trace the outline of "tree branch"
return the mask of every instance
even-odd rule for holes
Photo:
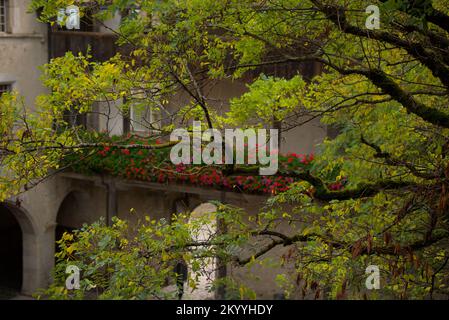
[[[313,198],[324,201],[337,200],[345,200],[363,197],[371,197],[384,190],[393,190],[406,188],[419,187],[420,185],[416,183],[407,181],[381,180],[375,183],[359,183],[355,188],[339,191],[335,191],[329,190],[325,182],[318,177],[314,176],[308,171],[304,171],[300,172],[296,171],[291,171],[285,172],[278,172],[277,176],[297,178],[306,181],[312,185],[315,189],[313,193]],[[228,171],[223,171],[223,174],[227,176],[235,176],[258,175],[259,166],[252,166],[250,167],[235,167]]]
[[[449,69],[445,64],[440,61],[440,57],[425,48],[421,43],[411,42],[402,39],[391,33],[387,32],[364,29],[359,28],[350,24],[347,20],[344,7],[333,5],[323,5],[319,0],[312,0],[319,10],[325,14],[327,18],[335,24],[345,33],[386,42],[402,48],[431,70],[434,76],[440,79],[440,80],[449,90]]]

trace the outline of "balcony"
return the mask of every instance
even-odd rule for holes
[[[49,41],[50,58],[54,58],[64,56],[66,52],[71,52],[75,54],[81,53],[85,54],[88,48],[91,48],[90,54],[92,55],[92,60],[101,62],[105,61],[114,56],[119,51],[119,47],[115,44],[117,37],[115,34],[98,32],[72,31],[65,31],[53,30],[49,32]]]

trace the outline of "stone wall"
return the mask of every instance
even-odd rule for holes
[[[56,225],[62,225],[69,228],[79,228],[84,223],[91,223],[103,217],[107,218],[107,203],[106,180],[110,183],[112,179],[106,179],[99,176],[84,176],[76,174],[60,174],[49,179],[23,194],[16,197],[7,202],[6,206],[18,220],[23,232],[23,281],[22,294],[32,294],[36,289],[44,287],[51,281],[50,275],[54,263],[55,235]],[[177,209],[177,203],[181,202],[186,204],[185,208],[191,211],[205,203],[211,200],[223,200],[227,203],[244,208],[248,215],[256,215],[265,203],[266,197],[228,192],[223,193],[217,190],[179,185],[163,185],[117,179],[113,180],[116,186],[117,214],[119,218],[128,220],[133,223],[147,215],[155,219],[165,218],[169,219]],[[280,248],[267,255],[272,259],[273,267],[268,268],[255,266],[250,268],[231,265],[227,266],[227,274],[256,291],[261,298],[271,299],[281,291],[275,284],[275,276],[281,270],[279,264],[281,255],[285,252],[286,248]],[[132,207],[134,212],[130,213]]]

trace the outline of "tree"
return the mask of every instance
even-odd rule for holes
[[[118,10],[125,14],[119,30],[119,42],[130,47],[131,53],[103,63],[90,62],[87,57],[70,55],[56,59],[46,66],[44,82],[53,91],[39,99],[39,119],[25,120],[19,117],[18,100],[13,96],[2,97],[2,113],[12,116],[1,117],[2,145],[5,155],[2,159],[14,175],[12,179],[2,183],[2,195],[18,190],[58,165],[60,157],[68,152],[79,152],[81,148],[95,149],[96,143],[83,141],[76,129],[50,130],[50,122],[56,123],[52,127],[64,126],[63,111],[72,108],[86,113],[94,101],[127,98],[122,110],[127,112],[136,88],[146,92],[145,103],[165,112],[167,96],[182,89],[192,98],[189,105],[174,114],[166,113],[170,121],[161,131],[162,136],[183,119],[203,119],[209,127],[221,128],[227,124],[246,126],[257,114],[257,125],[270,125],[276,120],[284,131],[291,127],[287,119],[300,116],[307,121],[316,118],[339,129],[338,137],[323,142],[311,168],[281,170],[278,174],[301,179],[291,184],[289,191],[271,197],[267,210],[259,215],[256,226],[242,221],[242,226],[226,235],[218,235],[208,243],[208,253],[239,264],[246,264],[258,259],[277,246],[291,246],[298,273],[296,279],[287,279],[286,284],[302,281],[318,296],[324,293],[327,298],[355,297],[434,298],[448,295],[448,275],[448,150],[449,29],[448,0],[331,1],[322,0],[218,1],[113,1],[91,1],[81,9],[103,8],[94,18],[102,21]],[[206,82],[224,79],[234,79],[254,73],[259,74],[249,86],[246,94],[230,101],[230,111],[224,118],[215,113],[203,91]],[[308,80],[298,74],[292,77],[279,78],[262,75],[263,67],[289,63],[306,64],[312,62],[320,63],[323,72]],[[369,264],[379,265],[383,279],[381,292],[364,292],[361,277]],[[255,237],[269,238],[269,243],[247,258],[236,256],[232,245],[241,245]],[[52,21],[63,2],[34,0],[33,9],[40,8],[41,20]],[[373,4],[380,6],[380,29],[366,28],[366,7]],[[195,252],[195,245],[178,239],[179,234],[154,244],[168,250],[166,240],[180,245],[181,252]],[[99,242],[80,233],[78,242],[80,262],[85,261],[84,241]],[[256,168],[225,168],[226,175],[251,174]],[[278,230],[279,221],[289,222],[295,229],[294,234],[284,234]],[[224,217],[237,217],[235,210],[223,209]],[[330,190],[329,183],[344,184],[343,190]],[[134,296],[111,289],[110,293],[124,297]],[[282,206],[287,204],[294,206],[287,213]],[[117,147],[131,147],[118,142]]]

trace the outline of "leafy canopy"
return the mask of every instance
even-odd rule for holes
[[[97,12],[93,18],[103,22],[118,11],[123,12],[118,41],[129,51],[103,63],[91,62],[87,57],[70,55],[52,60],[45,68],[44,82],[52,92],[39,98],[37,105],[38,115],[28,118],[27,123],[20,119],[20,100],[14,95],[2,96],[0,129],[6,134],[1,146],[7,153],[1,158],[11,174],[2,176],[1,192],[3,197],[17,191],[27,183],[58,166],[58,160],[62,155],[95,145],[84,145],[75,129],[51,130],[50,121],[63,125],[63,111],[70,107],[86,113],[95,101],[127,98],[121,110],[125,113],[136,96],[136,89],[145,91],[144,103],[169,115],[169,124],[160,130],[161,136],[180,123],[185,124],[192,119],[201,119],[211,127],[221,128],[228,124],[266,126],[276,120],[285,131],[291,126],[290,118],[309,119],[320,118],[323,123],[339,129],[338,137],[322,142],[312,169],[288,173],[304,180],[293,184],[289,190],[272,198],[251,229],[250,236],[268,238],[269,246],[260,245],[252,260],[236,259],[233,252],[226,257],[234,263],[245,264],[260,258],[272,248],[288,244],[296,270],[295,275],[278,277],[288,293],[299,289],[300,283],[317,297],[324,294],[327,298],[362,297],[428,298],[445,296],[448,292],[448,165],[449,13],[447,0],[384,0],[380,1],[274,0],[263,1],[247,0],[186,0],[182,1],[122,0],[82,2],[82,10]],[[230,101],[230,110],[224,117],[214,110],[212,101],[203,90],[209,81],[245,79],[250,82],[247,93]],[[322,71],[310,79],[301,75],[277,77],[265,71],[274,66],[285,67],[288,63],[300,67],[314,62]],[[77,1],[51,0],[33,0],[32,9],[39,9],[41,21],[54,21],[57,9]],[[364,270],[371,263],[381,268],[382,290],[368,293],[364,288]],[[378,4],[381,14],[381,29],[369,31],[365,26],[367,5]],[[140,297],[139,285],[132,283],[126,288],[112,284],[107,296]],[[190,99],[174,113],[167,110],[169,97],[182,90]],[[295,227],[293,235],[282,233],[278,221],[286,221]],[[127,263],[124,271],[110,270],[114,277],[123,272],[132,279],[133,266]],[[85,253],[91,250],[81,245],[76,261],[86,263]],[[79,233],[79,240],[98,246],[99,240]],[[338,181],[345,186],[343,190],[330,190],[327,184]],[[93,228],[112,233],[118,231],[94,224]],[[157,278],[149,288],[160,286]],[[214,243],[213,249],[226,245]],[[124,293],[130,287],[134,294]],[[183,244],[175,234],[175,242]]]

